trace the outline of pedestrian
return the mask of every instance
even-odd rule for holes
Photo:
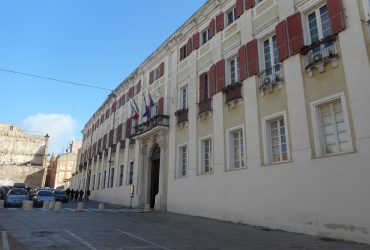
[[[69,200],[70,192],[71,192],[70,188],[67,188],[65,192]]]
[[[69,196],[70,201],[73,201],[74,196],[75,192],[73,188],[70,193],[70,198]]]
[[[75,200],[77,201],[79,193],[78,189],[76,189],[75,192]]]
[[[89,191],[91,190],[87,189],[86,194],[87,201],[89,201],[89,197],[91,192]]]
[[[79,193],[80,199],[79,197],[79,201],[82,201],[83,196],[84,192],[82,189],[81,189]]]

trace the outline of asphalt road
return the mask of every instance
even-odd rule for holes
[[[90,201],[83,212],[75,212],[76,202],[64,204],[63,209],[58,212],[40,209],[34,209],[30,211],[24,211],[20,209],[0,209],[0,249],[6,250],[37,249],[136,249],[144,250],[171,249],[229,249],[233,250],[244,249],[302,249],[306,250],[313,249],[348,249],[353,250],[370,249],[370,246],[346,242],[336,241],[310,236],[237,224],[202,218],[163,212],[144,212],[139,209],[131,210],[127,208],[107,206],[105,211],[101,212],[97,211],[98,204]]]

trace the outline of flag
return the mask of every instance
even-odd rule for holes
[[[147,104],[145,96],[143,96],[145,105],[145,111],[143,115],[143,117],[147,117],[149,119],[151,118],[151,114],[149,113],[151,113],[148,105]]]
[[[149,99],[149,106],[151,107],[155,106],[154,100],[152,98],[149,92],[148,91]]]
[[[133,99],[130,103],[131,111],[131,115],[132,119],[137,120],[139,119],[139,112],[136,104],[134,100]]]

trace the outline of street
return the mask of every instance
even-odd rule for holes
[[[106,205],[106,210],[102,212],[97,211],[98,203],[90,201],[85,203],[85,211],[77,212],[73,209],[77,205],[75,201],[63,205],[63,209],[58,212],[51,211],[44,209],[34,209],[30,211],[24,211],[20,208],[10,208],[0,209],[0,222],[1,240],[0,249],[6,250],[21,249],[146,249],[150,250],[161,249],[302,249],[370,249],[370,246],[346,242],[337,241],[310,236],[232,223],[224,222],[202,218],[163,212],[145,212],[139,209],[130,209],[119,207],[113,207]]]

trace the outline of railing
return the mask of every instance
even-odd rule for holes
[[[212,111],[212,98],[209,98],[204,100],[199,103],[198,102],[198,106],[199,112],[197,113],[201,114],[209,111]]]
[[[177,111],[176,110],[175,114],[177,117],[177,122],[178,124],[184,122],[188,121],[188,109],[182,109]]]
[[[137,136],[139,135],[147,132],[158,126],[170,127],[169,126],[169,116],[165,115],[158,115],[153,117],[148,121],[143,123],[137,126],[133,127],[131,132],[132,136]]]
[[[281,63],[277,64],[272,67],[266,69],[259,74],[259,89],[264,89],[265,87],[272,86],[282,81],[283,79],[283,73]]]
[[[304,52],[303,53],[305,56],[305,68],[307,69],[312,67],[319,63],[329,61],[337,57],[338,57],[338,52],[337,43],[335,39],[335,37],[330,37],[325,39],[324,39],[306,48]]]
[[[226,99],[225,104],[231,101],[238,99],[242,99],[242,84],[239,82],[236,83],[228,85],[222,89],[222,92],[226,94],[225,95]]]

